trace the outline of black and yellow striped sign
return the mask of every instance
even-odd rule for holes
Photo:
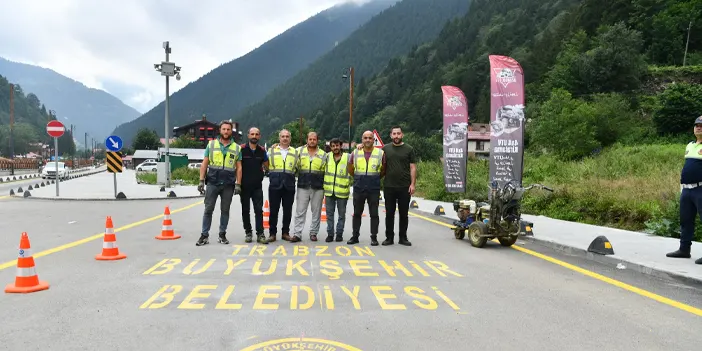
[[[106,152],[106,164],[109,172],[114,173],[122,173],[123,164],[122,160],[122,156],[120,152]]]

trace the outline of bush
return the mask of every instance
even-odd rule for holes
[[[679,176],[684,161],[682,156],[685,144],[670,144],[627,146],[616,145],[603,151],[600,155],[582,160],[565,162],[549,155],[535,156],[527,152],[525,156],[524,184],[540,183],[555,189],[553,194],[535,190],[526,195],[523,204],[525,213],[548,216],[553,218],[638,231],[643,231],[662,236],[679,237]],[[469,161],[468,166],[467,193],[451,194],[444,191],[442,163],[436,162],[423,162],[418,165],[418,196],[440,201],[449,201],[466,198],[482,201],[487,200],[488,163],[484,161]],[[695,240],[702,240],[702,226],[697,224]]]

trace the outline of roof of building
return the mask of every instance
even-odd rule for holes
[[[470,140],[484,140],[489,141],[490,139],[490,133],[482,133],[479,131],[468,131],[467,139]]]

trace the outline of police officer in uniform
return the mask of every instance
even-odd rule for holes
[[[230,244],[225,235],[229,220],[229,211],[233,196],[241,192],[242,169],[241,164],[241,147],[232,140],[233,125],[232,121],[222,121],[219,126],[220,132],[220,137],[209,142],[205,150],[205,154],[200,171],[200,183],[197,189],[201,192],[205,192],[205,208],[203,218],[201,235],[195,246],[201,246],[209,243],[209,232],[212,220],[212,216],[218,197],[221,197],[220,206],[219,244]]]
[[[351,178],[348,173],[347,167],[349,154],[341,152],[342,141],[338,138],[334,138],[329,142],[330,152],[326,153],[324,183],[324,193],[326,201],[327,225],[327,235],[326,242],[331,242],[335,239],[336,243],[343,241],[343,235],[345,224],[347,203],[350,193]],[[337,209],[339,217],[335,229],[335,213]]]
[[[694,129],[696,140],[689,143],[686,148],[685,155],[685,162],[681,174],[680,216],[681,230],[680,245],[678,250],[667,254],[666,257],[677,258],[691,258],[691,249],[697,216],[702,217],[702,115],[695,120]],[[702,257],[695,261],[696,264],[702,264]]]
[[[383,150],[374,147],[374,136],[372,131],[365,131],[362,136],[363,148],[354,150],[350,157],[347,170],[350,175],[354,177],[353,194],[353,204],[354,208],[353,219],[353,230],[351,239],[346,244],[355,244],[359,242],[361,219],[366,202],[368,203],[371,222],[371,245],[375,246],[379,245],[377,238],[379,223],[378,206],[379,208],[381,179],[385,174],[385,159]]]
[[[283,212],[282,239],[287,241],[291,241],[290,232],[290,224],[292,217],[292,208],[295,198],[295,175],[298,168],[299,158],[298,152],[295,148],[290,146],[291,139],[291,135],[288,130],[284,129],[279,132],[279,144],[271,147],[268,153],[269,157],[269,188],[270,210],[270,225],[268,242],[275,242],[277,233],[279,211],[282,202]]]

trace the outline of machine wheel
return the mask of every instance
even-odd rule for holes
[[[454,228],[454,232],[455,238],[459,240],[463,240],[465,237],[465,229],[459,227],[455,229]]]
[[[482,235],[487,234],[487,227],[485,223],[478,221],[471,223],[468,229],[469,240],[472,246],[479,248],[484,247],[487,242],[488,238],[479,236]]]
[[[518,238],[517,236],[510,236],[508,237],[499,237],[498,240],[502,246],[509,247],[516,243],[516,242]]]

